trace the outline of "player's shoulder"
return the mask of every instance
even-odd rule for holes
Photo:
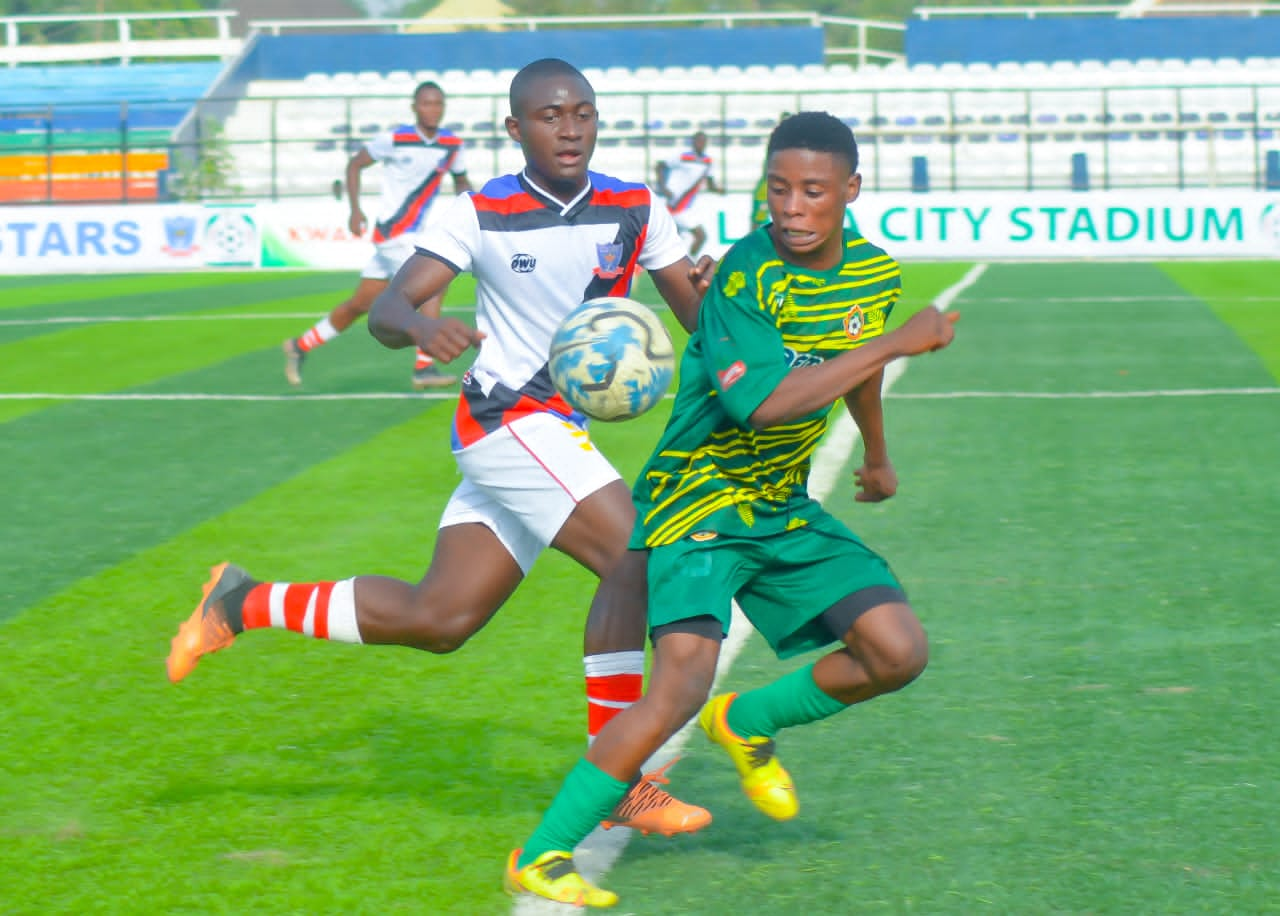
[[[844,262],[846,266],[871,268],[900,269],[896,259],[880,246],[868,240],[856,231],[846,230],[844,236],[845,241]]]
[[[649,187],[642,182],[629,181],[589,170],[588,175],[593,190],[592,203],[598,205],[607,205],[628,207],[651,205],[653,198],[653,193]]]
[[[437,131],[436,142],[438,145],[451,147],[456,146],[463,146],[464,140],[454,132],[446,128],[441,128]]]
[[[392,143],[398,145],[421,144],[423,140],[413,124],[400,124],[392,128],[387,135]]]

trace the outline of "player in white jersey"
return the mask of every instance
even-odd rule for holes
[[[469,190],[461,138],[441,127],[445,104],[444,93],[435,82],[424,82],[414,90],[412,107],[416,123],[397,127],[370,140],[350,158],[346,170],[347,190],[350,206],[348,228],[353,235],[362,235],[369,226],[360,204],[361,172],[377,162],[383,166],[380,200],[372,235],[376,251],[363,271],[355,292],[302,335],[284,341],[286,379],[293,385],[300,385],[302,361],[310,351],[336,337],[367,312],[398,269],[414,251],[415,237],[439,211],[438,196],[446,174],[452,176],[455,195]],[[441,387],[451,385],[457,378],[440,373],[430,356],[419,349],[413,377],[414,388]],[[423,305],[432,314],[439,314],[440,300]]]
[[[370,331],[389,348],[419,346],[448,363],[473,346],[479,353],[464,377],[452,443],[462,479],[441,519],[430,567],[418,583],[369,574],[337,582],[261,582],[230,563],[214,567],[199,604],[172,642],[167,674],[175,682],[187,676],[201,656],[229,645],[243,631],[269,626],[350,643],[396,644],[444,654],[456,650],[488,623],[519,585],[542,550],[551,545],[603,578],[588,615],[585,637],[589,737],[642,694],[646,599],[644,565],[622,564],[635,515],[628,485],[589,439],[585,420],[556,394],[546,369],[551,333],[563,316],[589,297],[626,294],[642,266],[686,329],[693,330],[711,259],[691,263],[665,204],[646,187],[587,171],[598,132],[594,90],[578,70],[560,59],[542,59],[523,68],[512,81],[507,131],[522,147],[526,164],[521,174],[503,176],[456,200],[424,234],[417,254],[406,262],[370,311]],[[675,799],[657,786],[666,779],[658,772],[636,782],[605,824],[668,834],[697,830],[711,821],[708,812]],[[476,279],[476,326],[422,312],[465,269]]]
[[[706,153],[707,135],[700,130],[692,137],[692,149],[670,159],[658,162],[656,188],[667,200],[668,206],[680,231],[691,234],[690,255],[696,258],[706,240],[706,232],[695,204],[700,191],[704,188],[717,193],[721,191],[712,174],[712,160]]]

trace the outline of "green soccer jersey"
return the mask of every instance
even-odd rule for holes
[[[766,430],[753,430],[748,418],[792,368],[818,364],[881,334],[901,290],[899,265],[881,249],[846,229],[844,261],[829,271],[814,271],[788,264],[778,256],[766,228],[746,235],[724,256],[701,306],[697,329],[690,338],[680,365],[680,383],[670,421],[632,491],[639,512],[632,547],[667,545],[689,535],[727,534],[765,536],[803,524],[821,509],[806,493],[812,456],[826,428],[829,409]]]

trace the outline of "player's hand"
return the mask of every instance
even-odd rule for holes
[[[417,345],[434,358],[445,363],[451,362],[471,347],[479,348],[485,336],[482,332],[455,318],[445,317],[435,319],[424,316],[422,322],[416,326],[412,335]]]
[[[353,209],[350,214],[348,224],[348,228],[351,233],[358,237],[363,235],[367,225],[365,216],[361,210],[357,209]]]
[[[960,317],[958,312],[941,312],[934,306],[930,305],[910,317],[895,333],[898,337],[898,344],[903,347],[905,355],[916,355],[941,349],[951,343],[955,334],[954,326]]]
[[[717,264],[716,260],[707,255],[702,255],[694,266],[690,269],[689,278],[698,294],[703,295],[709,288]]]
[[[864,464],[853,472],[858,490],[855,495],[855,502],[880,502],[895,495],[898,485],[898,478],[892,464],[886,461],[880,464]]]

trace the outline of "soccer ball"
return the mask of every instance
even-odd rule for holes
[[[668,390],[674,374],[675,359],[672,339],[661,321],[647,306],[623,297],[601,297],[584,302],[563,320],[553,337],[550,346],[549,369],[553,384],[570,406],[589,417],[604,421],[618,421],[633,418],[652,408]]]

